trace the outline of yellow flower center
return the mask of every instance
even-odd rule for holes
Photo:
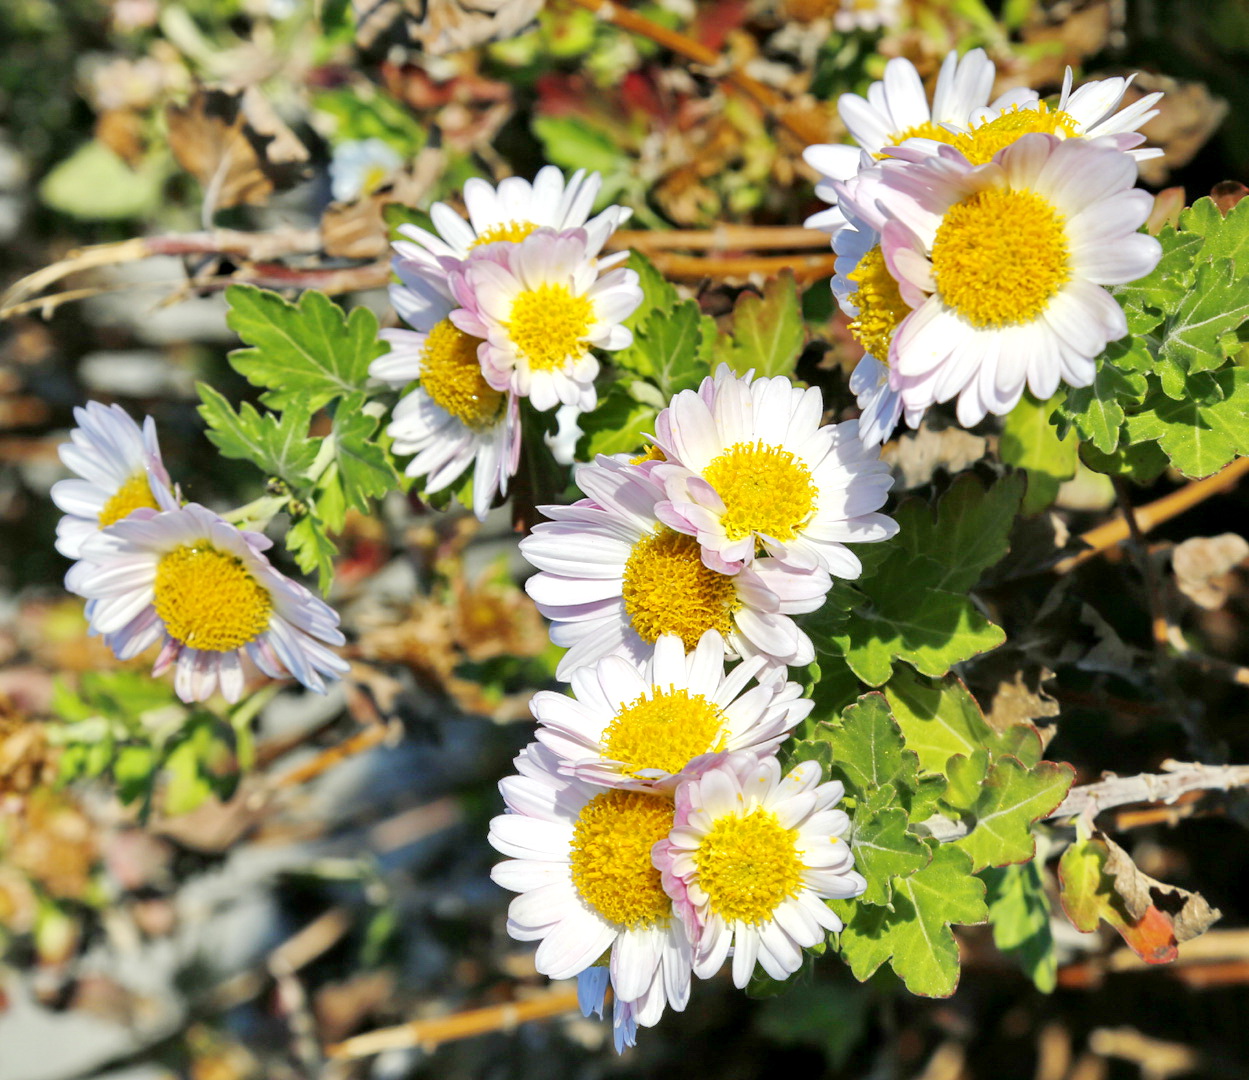
[[[161,558],[156,571],[154,606],[170,637],[183,644],[198,649],[219,652],[232,651],[254,640],[267,630],[273,606],[270,594],[253,576],[238,558],[209,546],[184,546],[173,549]]]
[[[671,901],[662,888],[660,872],[651,863],[651,847],[667,836],[673,825],[674,805],[666,798],[622,790],[607,790],[591,799],[579,813],[570,847],[571,879],[581,898],[608,921],[629,929],[653,925],[671,917]]]
[[[910,138],[923,138],[933,140],[945,144],[952,144],[957,136],[952,132],[932,121],[908,128],[891,136],[888,147],[900,145]],[[883,150],[873,155],[878,159],[886,158],[888,154]]]
[[[721,520],[727,536],[733,541],[757,532],[782,541],[792,540],[811,517],[816,505],[816,489],[807,466],[786,449],[767,445],[760,440],[754,443],[738,443],[714,459],[703,471],[703,477],[719,494],[726,508]]]
[[[420,386],[433,401],[471,429],[480,430],[490,427],[496,420],[504,405],[504,394],[490,387],[483,375],[476,351],[481,340],[463,332],[448,319],[442,319],[429,334],[421,356]]]
[[[513,220],[491,226],[478,234],[476,239],[469,245],[470,249],[491,243],[503,241],[510,242],[518,242],[526,238],[538,228],[536,224],[528,222],[518,222]]]
[[[639,465],[651,461],[667,461],[666,456],[661,448],[657,444],[651,443],[646,448],[644,452],[630,459],[630,464],[635,465]]]
[[[702,841],[695,855],[699,886],[707,893],[710,909],[730,923],[739,920],[751,924],[768,922],[776,908],[786,899],[797,895],[801,884],[803,864],[796,846],[797,830],[785,829],[772,811],[757,808],[747,813],[726,815],[717,820]]]
[[[531,369],[549,371],[565,367],[588,350],[583,340],[593,319],[593,304],[587,297],[574,295],[566,285],[549,283],[520,293],[514,298],[506,328],[510,338]]]
[[[676,774],[698,755],[723,751],[726,737],[724,712],[701,695],[690,695],[687,689],[670,688],[651,697],[644,695],[621,709],[604,732],[602,739],[603,757],[623,763],[622,774],[635,777],[641,770],[654,769]]]
[[[996,118],[984,121],[969,133],[961,134],[949,141],[974,165],[985,164],[992,160],[996,154],[1025,134],[1037,132],[1056,135],[1062,138],[1077,136],[1079,132],[1078,124],[1070,114],[1060,110],[1050,111],[1044,102],[1037,102],[1036,107],[1023,108],[1013,105]]]
[[[107,502],[99,515],[99,526],[103,528],[127,517],[133,511],[140,508],[159,509],[159,505],[152,494],[148,478],[145,472],[138,472],[125,481]]]
[[[847,298],[860,312],[849,325],[851,333],[867,353],[887,365],[891,339],[897,327],[911,310],[901,296],[898,284],[889,271],[879,243],[864,255],[848,279],[858,285],[858,290]]]
[[[646,643],[653,644],[662,634],[674,634],[682,639],[687,651],[692,650],[706,630],[715,630],[726,636],[731,632],[733,614],[740,605],[733,577],[708,569],[703,563],[697,538],[663,528],[637,542],[626,562],[623,578],[623,597],[626,612],[633,628]]]
[[[932,263],[938,294],[951,307],[975,326],[1001,326],[1028,322],[1036,318],[1070,277],[1065,220],[1048,200],[1031,191],[993,188],[975,193],[948,209],[933,241]]]

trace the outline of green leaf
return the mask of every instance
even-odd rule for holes
[[[680,301],[676,288],[656,269],[652,263],[637,251],[632,251],[624,265],[638,274],[643,299],[638,308],[624,320],[624,325],[633,330],[649,320],[653,314],[670,312]],[[613,354],[613,361],[619,364],[621,357],[629,353],[627,349]]]
[[[998,869],[985,869],[980,876],[986,881],[989,918],[997,948],[1015,957],[1041,993],[1052,993],[1056,986],[1057,959],[1050,921],[1051,905],[1036,862],[1027,862]]]
[[[593,461],[596,454],[641,453],[646,443],[644,435],[653,433],[657,410],[651,405],[638,403],[621,383],[617,382],[610,386],[593,411],[580,417],[578,423],[584,433],[578,442],[576,457],[582,461]]]
[[[1197,256],[1202,246],[1201,237],[1166,226],[1157,237],[1163,250],[1160,261],[1151,273],[1136,281],[1116,287],[1111,291],[1123,307],[1127,316],[1130,333],[1134,335],[1146,334],[1155,328],[1166,314],[1173,312],[1191,283]]]
[[[831,776],[842,781],[848,794],[859,800],[868,800],[884,785],[903,786],[914,785],[919,759],[905,747],[901,732],[890,714],[887,699],[880,693],[869,693],[847,708],[838,723],[816,725],[820,729],[819,740],[827,743],[831,753]]]
[[[1061,408],[1064,419],[1075,427],[1081,438],[1088,441],[1105,454],[1111,454],[1119,444],[1120,432],[1125,416],[1124,404],[1135,404],[1142,400],[1149,384],[1143,375],[1121,370],[1120,365],[1134,346],[1145,352],[1151,366],[1154,359],[1137,339],[1128,338],[1121,342],[1112,343],[1099,362],[1094,381],[1090,386],[1069,390]]]
[[[821,1048],[832,1069],[840,1069],[857,1043],[866,1035],[872,1014],[873,999],[870,990],[847,980],[848,985],[817,981],[783,997],[772,997],[757,1011],[757,1031],[768,1039],[783,1045],[808,1044]],[[781,986],[789,987],[793,981],[792,977]]]
[[[145,217],[157,209],[168,168],[166,156],[151,157],[134,170],[112,150],[96,139],[78,147],[70,156],[53,167],[38,185],[39,198],[53,210],[85,220],[106,220]]]
[[[1089,443],[1081,447],[1081,459],[1091,470],[1110,476],[1120,476],[1143,485],[1151,484],[1169,465],[1169,460],[1157,442],[1144,442],[1134,445],[1121,446],[1111,454],[1104,454]]]
[[[1063,401],[1065,391],[1061,389],[1046,402],[1039,402],[1028,390],[1004,421],[1000,441],[1000,455],[1003,462],[1025,470],[1028,476],[1027,491],[1022,504],[1022,512],[1026,514],[1036,513],[1052,503],[1062,482],[1074,476],[1077,459],[1077,440],[1069,434],[1062,437],[1050,418]]]
[[[294,486],[304,480],[316,457],[320,441],[308,438],[309,412],[295,403],[279,416],[270,413],[260,414],[249,402],[242,402],[237,413],[226,398],[208,384],[200,382],[197,387],[202,402],[198,411],[208,425],[207,436],[225,457],[249,460],[267,475],[281,478]]]
[[[1232,259],[1222,259],[1217,262],[1200,264],[1194,283],[1184,296],[1175,314],[1166,320],[1159,354],[1160,359],[1174,362],[1184,370],[1191,373],[1217,369],[1240,347],[1235,332],[1249,317],[1249,288],[1244,273],[1238,276]]]
[[[1201,258],[1215,262],[1226,258],[1233,260],[1235,275],[1243,280],[1249,273],[1249,205],[1242,201],[1238,203],[1224,216],[1212,199],[1204,196],[1180,214],[1179,227],[1183,233],[1196,234],[1203,238],[1200,252]]]
[[[664,403],[681,390],[696,388],[710,372],[708,358],[715,331],[714,321],[702,314],[694,301],[686,299],[667,311],[655,311],[635,331],[635,341],[628,351],[627,366],[651,381],[658,389]]]
[[[740,375],[753,369],[757,376],[791,375],[805,342],[805,331],[794,274],[786,269],[780,276],[767,280],[762,296],[747,292],[742,294],[735,305],[731,338],[720,346],[718,357]]]
[[[884,689],[908,748],[917,754],[921,768],[927,771],[943,773],[950,756],[957,754],[970,756],[982,747],[992,747],[997,735],[985,720],[978,704],[961,680],[951,674],[938,681],[925,678],[906,668],[899,668]]]
[[[892,879],[913,874],[931,861],[931,852],[919,838],[907,831],[910,819],[898,792],[892,784],[883,784],[871,797],[856,808],[848,836],[855,858],[855,867],[867,880],[867,889],[857,900],[868,905],[888,905],[892,896]]]
[[[609,176],[620,171],[625,166],[626,158],[611,136],[605,132],[592,127],[583,119],[575,116],[543,116],[532,119],[533,132],[542,143],[547,160],[566,169],[582,168]]]
[[[912,993],[932,998],[952,995],[959,981],[959,954],[950,924],[981,924],[988,918],[984,883],[972,873],[971,858],[954,846],[927,840],[933,860],[920,871],[894,882],[892,908],[836,900],[830,904],[846,923],[838,938],[838,946],[856,978],[864,982],[887,961]]]
[[[990,755],[986,749],[980,748],[967,755],[954,755],[947,762],[945,770],[947,785],[942,797],[946,806],[961,813],[970,810],[979,799],[982,785],[988,772]]]
[[[1002,757],[995,761],[971,810],[975,823],[971,831],[954,843],[970,855],[975,869],[1025,861],[1035,856],[1035,839],[1031,830],[1032,823],[1052,812],[1064,798],[1074,778],[1074,770],[1069,764],[1043,761],[1030,770],[1013,757]]]
[[[365,307],[354,308],[349,317],[320,291],[305,291],[295,306],[273,292],[246,285],[233,285],[225,292],[230,308],[226,323],[250,347],[230,353],[231,364],[254,385],[268,388],[260,400],[275,411],[300,406],[310,413],[338,398],[364,392],[370,363],[388,350],[385,342],[379,340],[377,318]]]
[[[1228,368],[1212,376],[1205,373],[1190,377],[1191,394],[1184,400],[1177,400],[1157,391],[1147,398],[1142,412],[1128,419],[1127,429],[1131,442],[1156,441],[1175,467],[1189,477],[1200,478],[1216,472],[1239,454],[1249,453],[1249,369]]]
[[[293,555],[300,569],[306,574],[317,574],[319,588],[324,595],[333,581],[334,571],[333,560],[338,550],[327,534],[324,527],[316,516],[307,514],[294,521],[288,530],[285,539],[287,548]]]
[[[381,498],[396,485],[397,479],[393,468],[385,452],[373,437],[379,422],[378,418],[358,410],[360,404],[345,400],[335,413],[333,431],[335,462],[337,469],[337,481],[341,485],[345,504],[367,513],[370,509],[370,498]]]

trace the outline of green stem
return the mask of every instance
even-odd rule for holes
[[[264,495],[245,505],[222,515],[223,520],[236,525],[240,528],[247,528],[261,532],[277,514],[285,509],[290,500],[290,495]]]

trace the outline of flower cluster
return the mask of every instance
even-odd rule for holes
[[[182,504],[161,459],[152,418],[141,429],[122,408],[93,402],[74,411],[78,426],[60,450],[62,460],[79,478],[57,482],[50,495],[65,515],[58,526],[57,550],[76,561],[66,575],[66,588],[88,600],[86,611],[92,634],[101,634],[119,659],[130,659],[157,643],[161,646],[152,674],[174,669],[176,691],[185,702],[206,700],[218,688],[230,702],[239,700],[245,686],[244,656],[270,678],[291,675],[313,690],[324,692],[326,678],[338,678],[348,664],[328,647],[344,644],[335,611],[274,568],[264,553],[273,542],[259,533],[241,530],[197,503]]]
[[[863,440],[874,444],[886,440],[902,416],[914,427],[928,406],[956,398],[959,422],[970,427],[989,413],[1004,415],[1017,404],[1026,388],[1043,401],[1054,394],[1060,382],[1079,388],[1093,382],[1096,355],[1128,331],[1122,310],[1105,288],[1141,278],[1155,267],[1162,252],[1156,240],[1137,231],[1150,213],[1152,197],[1135,187],[1138,161],[1162,152],[1144,147],[1137,129],[1154,114],[1158,93],[1119,109],[1130,78],[1093,81],[1073,91],[1070,69],[1054,108],[1023,88],[988,103],[996,71],[981,49],[960,58],[951,52],[939,73],[931,106],[913,64],[894,58],[865,98],[844,94],[838,108],[858,146],[812,146],[804,156],[824,177],[816,192],[833,206],[808,219],[807,226],[830,232],[837,258],[833,290],[865,354],[850,382],[862,409]]]
[[[393,266],[399,282],[390,288],[394,309],[413,329],[384,331],[392,351],[372,365],[371,374],[400,388],[418,383],[399,403],[388,431],[399,454],[414,454],[406,469],[407,475],[424,478],[427,492],[443,490],[473,467],[473,511],[484,518],[496,494],[506,495],[509,478],[516,473],[520,451],[520,401],[525,398],[539,412],[562,406],[577,413],[595,408],[599,363],[593,350],[616,350],[630,345],[633,335],[621,324],[643,300],[636,273],[619,266],[628,252],[601,258],[602,247],[631,212],[616,205],[589,217],[602,180],[579,169],[568,181],[556,167],[546,166],[531,183],[512,176],[495,187],[474,177],[463,188],[468,222],[440,202],[430,210],[435,233],[410,225],[401,227]]]
[[[779,980],[798,970],[803,952],[841,924],[823,900],[857,896],[866,886],[843,839],[849,820],[835,805],[844,791],[808,761],[783,776],[776,751],[813,705],[784,671],[813,659],[811,642],[791,617],[820,607],[834,577],[857,578],[862,568],[849,544],[885,540],[897,527],[880,511],[892,482],[888,469],[859,437],[857,421],[823,426],[820,391],[796,388],[787,378],[739,377],[723,366],[696,390],[681,391],[656,419],[652,448],[641,460],[601,457],[575,474],[585,498],[570,506],[551,506],[520,549],[538,570],[526,587],[552,625],[552,640],[569,648],[556,674],[571,683],[571,695],[541,692],[531,702],[539,731],[501,787],[509,813],[493,820],[490,839],[509,859],[495,868],[495,881],[521,894],[510,904],[509,931],[520,940],[538,940],[537,969],[553,978],[579,977],[583,1010],[602,1012],[607,985],[613,989],[616,1047],[633,1043],[637,1027],[656,1024],[665,1006],[685,1008],[692,976],[711,977],[733,949],[733,979],[744,987],[757,966]]]

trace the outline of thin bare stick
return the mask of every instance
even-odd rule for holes
[[[725,257],[721,256],[701,257],[667,252],[655,251],[651,257],[656,268],[669,277],[687,281],[697,281],[706,278],[726,279],[731,278],[745,279],[754,276],[771,277],[786,269],[792,270],[798,282],[807,283],[833,275],[836,257],[833,253],[814,255],[789,255],[769,257]]]
[[[551,991],[540,997],[456,1013],[448,1016],[412,1022],[359,1035],[327,1048],[326,1055],[332,1059],[354,1059],[373,1055],[391,1049],[417,1047],[430,1050],[444,1043],[497,1031],[510,1031],[521,1023],[563,1015],[578,1010],[577,990],[560,988]]]
[[[1204,501],[1233,487],[1249,472],[1249,457],[1241,457],[1211,477],[1191,482],[1178,490],[1141,507],[1135,508],[1135,519],[1142,535]],[[1088,547],[1054,565],[1054,572],[1067,573],[1088,560],[1127,540],[1131,534],[1128,522],[1121,515],[1081,535],[1080,540]]]
[[[1059,806],[1043,820],[1056,820],[1083,814],[1091,818],[1106,810],[1125,805],[1153,803],[1171,804],[1189,792],[1208,791],[1227,791],[1249,785],[1249,765],[1216,766],[1199,763],[1184,763],[1167,760],[1163,764],[1164,773],[1121,777],[1112,776],[1094,783],[1073,788]],[[957,840],[969,832],[965,824],[938,815],[923,822],[929,834],[942,842]]]
[[[612,250],[635,249],[643,251],[673,250],[706,251],[740,251],[801,249],[825,250],[829,248],[828,234],[798,226],[750,226],[722,225],[710,230],[622,230],[612,235],[606,246]]]
[[[627,31],[646,37],[679,56],[710,69],[716,75],[726,60],[718,53],[692,38],[663,26],[609,0],[571,0],[576,4],[594,13],[601,19]],[[828,142],[831,134],[826,125],[813,120],[811,112],[798,110],[794,102],[739,70],[731,67],[720,76],[730,85],[748,96],[805,144]]]
[[[320,753],[316,757],[273,780],[272,785],[275,789],[297,786],[317,777],[347,759],[380,745],[390,733],[390,727],[378,724],[365,729]]]

